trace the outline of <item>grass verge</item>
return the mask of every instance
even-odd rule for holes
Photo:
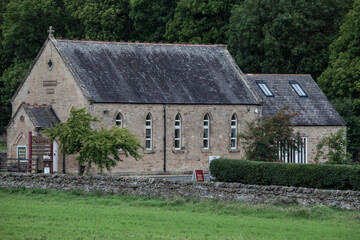
[[[78,191],[66,192],[37,189],[32,190],[18,189],[0,189],[0,233],[1,239],[360,239],[360,211],[344,211],[321,206],[313,207],[262,205],[250,205],[241,203],[179,198],[163,199],[148,197],[107,195],[99,193],[86,193]]]

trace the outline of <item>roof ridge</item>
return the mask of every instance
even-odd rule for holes
[[[311,74],[274,74],[268,73],[270,74],[256,73],[245,73],[245,75],[250,76],[311,76]]]
[[[82,39],[72,39],[64,38],[66,39],[56,38],[56,41],[63,42],[82,42],[89,43],[108,44],[114,44],[133,45],[155,45],[174,46],[196,46],[215,47],[227,47],[227,45],[225,44],[221,44],[193,43],[187,43],[183,42],[179,43],[175,42],[173,43],[159,42],[149,42],[143,41],[145,42],[135,41],[135,42],[128,40],[130,41],[119,40],[121,41],[107,41],[109,40],[103,41],[90,40]]]

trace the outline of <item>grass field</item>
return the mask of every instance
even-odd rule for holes
[[[52,191],[39,189],[32,190],[16,189],[0,189],[0,239],[360,239],[360,211],[345,211],[323,207],[276,206],[266,205],[251,205],[239,203],[177,198],[169,199],[159,199],[146,197],[91,194],[77,191],[69,192]]]
[[[6,151],[7,149],[7,147],[6,142],[1,142],[0,140],[0,151]]]

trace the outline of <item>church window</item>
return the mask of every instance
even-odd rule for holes
[[[121,113],[118,113],[115,120],[116,127],[121,128],[123,127],[123,118]]]
[[[236,114],[233,114],[231,120],[231,149],[237,149],[237,119]]]
[[[148,113],[146,117],[146,129],[145,146],[146,150],[152,150],[152,117],[150,113]]]
[[[210,134],[210,119],[209,114],[207,114],[204,116],[203,123],[203,149],[208,150],[210,145],[209,146]]]
[[[174,145],[175,143],[175,148],[176,150],[180,150],[181,148],[181,118],[180,114],[177,114],[175,118],[175,140]]]

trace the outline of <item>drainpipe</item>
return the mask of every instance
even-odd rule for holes
[[[65,155],[63,152],[62,156],[63,160],[62,158],[62,164],[63,170],[62,171],[64,175],[66,173],[65,168]]]
[[[32,159],[32,132],[30,131],[29,130],[28,135],[28,159]],[[31,170],[32,166],[32,160],[29,160],[29,167],[28,172],[30,172],[31,174],[32,168]]]
[[[164,157],[164,164],[163,169],[165,173],[166,171],[166,104],[163,105],[164,117],[164,136],[163,141]]]

